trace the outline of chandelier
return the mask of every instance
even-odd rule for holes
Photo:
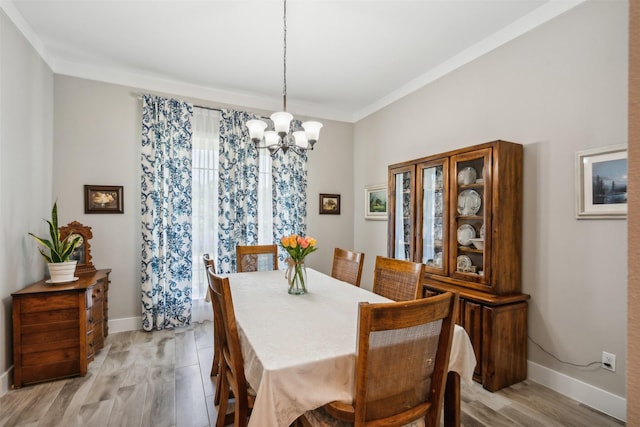
[[[284,8],[283,21],[284,27],[283,72],[283,111],[273,113],[270,117],[274,129],[265,130],[270,126],[263,120],[254,119],[247,121],[246,125],[249,129],[250,137],[253,142],[256,149],[268,149],[272,157],[280,150],[285,154],[289,149],[299,155],[306,151],[312,150],[319,137],[319,132],[323,125],[319,122],[315,121],[309,121],[302,123],[303,130],[296,130],[290,133],[290,126],[294,116],[286,111],[287,92],[286,77],[286,51],[287,43],[286,0],[284,0]]]

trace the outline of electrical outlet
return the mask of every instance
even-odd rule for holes
[[[603,351],[602,354],[602,368],[615,372],[616,359],[616,355],[614,354]]]

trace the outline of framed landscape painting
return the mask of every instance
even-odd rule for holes
[[[319,214],[333,214],[340,215],[340,194],[322,194],[321,192],[319,202],[320,209]]]
[[[123,186],[84,185],[85,213],[124,213],[123,202]]]
[[[372,220],[387,220],[387,189],[386,185],[374,185],[365,187],[365,218]]]
[[[576,166],[576,218],[581,219],[625,219],[627,215],[627,182],[628,164],[627,146],[623,144],[576,152]]]

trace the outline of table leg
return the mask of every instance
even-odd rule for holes
[[[458,373],[453,371],[448,372],[445,390],[443,414],[445,427],[460,427],[460,377]]]

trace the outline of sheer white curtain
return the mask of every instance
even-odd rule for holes
[[[195,107],[192,120],[193,156],[192,166],[193,185],[192,205],[193,265],[193,300],[208,299],[206,273],[204,267],[202,256],[207,253],[213,258],[217,269],[219,240],[218,231],[218,214],[219,202],[218,197],[220,121],[221,116],[219,111]],[[258,244],[272,244],[273,234],[271,160],[267,150],[260,150],[259,157],[258,207]]]
[[[192,166],[192,228],[193,243],[192,270],[193,312],[192,317],[194,321],[199,321],[212,318],[211,308],[203,301],[208,300],[208,284],[202,256],[207,252],[215,261],[217,252],[218,236],[217,214],[218,210],[218,194],[217,190],[218,176],[218,154],[220,113],[217,111],[194,107],[194,112],[192,120],[193,155]]]
[[[269,244],[274,243],[273,228],[273,219],[272,174],[272,161],[268,150],[260,150],[259,170],[258,201],[258,244]]]

